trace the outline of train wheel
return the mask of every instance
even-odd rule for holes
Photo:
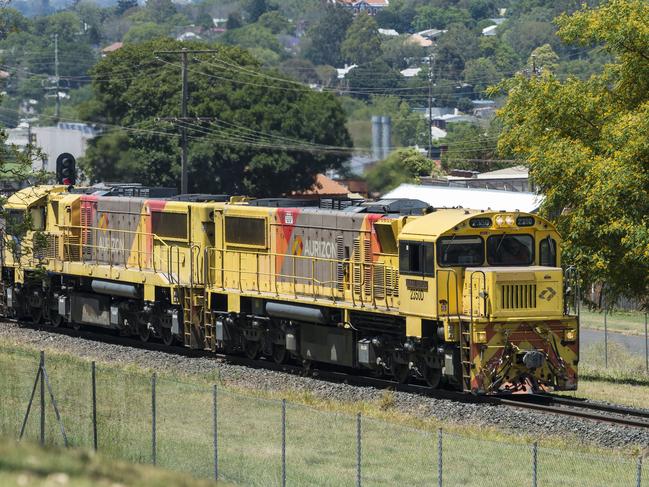
[[[442,375],[441,369],[435,368],[430,367],[426,366],[423,373],[426,383],[432,388],[437,388],[440,386]]]
[[[138,324],[137,331],[138,335],[141,341],[141,342],[146,343],[150,340],[151,336],[151,331],[147,323],[141,322]]]
[[[244,351],[245,355],[248,359],[253,360],[257,358],[259,354],[261,346],[260,347],[260,342],[248,340],[246,340],[244,346]]]
[[[52,326],[56,328],[61,326],[64,322],[64,317],[55,311],[51,316],[50,322]]]
[[[272,355],[273,361],[277,364],[283,364],[287,361],[288,355],[286,348],[282,345],[278,344],[273,344]]]
[[[81,325],[79,323],[75,322],[70,322],[70,325],[75,331],[79,331],[81,327]]]
[[[393,362],[391,368],[392,374],[394,378],[399,384],[403,384],[407,383],[410,375],[410,370],[408,364],[401,364]]]
[[[171,346],[174,342],[174,337],[172,333],[171,328],[163,327],[161,327],[160,332],[161,337],[163,342],[165,346]]]
[[[40,307],[31,307],[30,310],[30,314],[33,324],[38,325],[42,323],[43,319],[43,309]]]

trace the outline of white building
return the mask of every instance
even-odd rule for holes
[[[87,124],[79,123],[60,123],[56,126],[46,127],[29,127],[27,123],[23,122],[17,128],[7,130],[8,137],[7,143],[22,147],[27,146],[30,129],[34,145],[40,149],[45,157],[45,161],[34,162],[33,170],[44,170],[55,173],[56,167],[56,159],[61,153],[68,152],[78,159],[85,154],[89,140],[98,135],[97,131]]]
[[[403,184],[383,196],[384,199],[403,198],[417,199],[423,201],[436,208],[447,208],[460,207],[469,209],[503,211],[510,211],[533,212],[537,211],[543,201],[543,197],[534,193],[493,190],[430,185]]]

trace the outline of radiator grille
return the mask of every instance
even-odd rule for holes
[[[531,309],[536,308],[536,284],[507,284],[501,286],[501,294],[502,298],[501,307],[503,309]]]

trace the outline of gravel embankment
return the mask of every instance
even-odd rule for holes
[[[160,371],[164,370],[203,375],[217,370],[224,382],[237,386],[260,390],[280,390],[306,391],[320,398],[347,402],[368,401],[380,401],[384,396],[384,391],[372,388],[325,381],[314,378],[230,364],[208,357],[188,357],[178,354],[154,351],[95,341],[21,326],[11,322],[0,322],[0,340],[7,340],[46,350],[53,350],[70,353],[80,357],[122,364],[135,364]],[[618,448],[636,446],[644,448],[649,444],[649,430],[610,424],[603,424],[593,421],[526,410],[482,404],[470,404],[426,397],[406,392],[394,392],[394,407],[421,418],[433,418],[454,423],[500,428],[505,431],[540,437],[555,436],[565,437],[570,436],[586,443],[600,446]]]

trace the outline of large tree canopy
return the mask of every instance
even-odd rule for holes
[[[612,0],[594,9],[585,8],[570,16],[558,18],[559,36],[565,41],[582,46],[603,45],[615,59],[602,73],[584,81],[574,78],[560,81],[548,69],[537,77],[518,76],[501,85],[509,92],[508,101],[499,116],[503,123],[503,133],[499,142],[500,149],[529,162],[532,177],[546,198],[543,211],[556,217],[567,244],[568,260],[578,265],[587,282],[605,282],[611,298],[621,293],[646,299],[649,286],[649,106],[649,4],[643,0]]]
[[[180,173],[179,160],[179,127],[186,126],[189,139],[189,187],[192,192],[210,192],[243,193],[258,196],[274,195],[310,187],[315,174],[330,168],[339,168],[347,157],[345,148],[351,145],[342,108],[334,95],[315,92],[292,81],[284,81],[279,74],[262,72],[253,58],[240,48],[221,45],[217,54],[190,55],[188,116],[210,120],[166,121],[179,115],[181,88],[179,55],[160,55],[159,51],[209,48],[206,44],[177,42],[169,39],[162,39],[138,45],[127,45],[102,60],[93,70],[95,99],[87,105],[85,117],[112,127],[105,135],[93,141],[82,164],[91,180],[135,181],[151,185],[178,186]]]

